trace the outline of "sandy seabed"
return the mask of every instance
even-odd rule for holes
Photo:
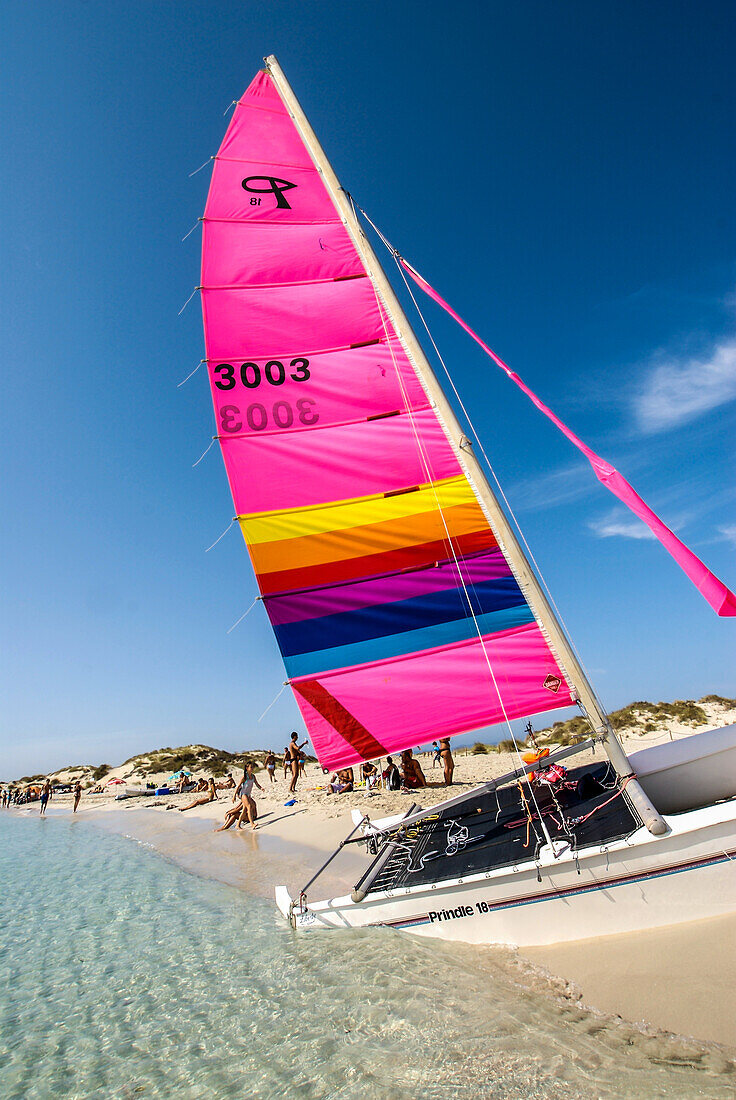
[[[406,811],[415,797],[425,808],[516,767],[512,754],[460,755],[456,757],[455,781],[450,791],[443,785],[440,767],[432,768],[430,756],[419,758],[431,786],[411,794],[381,791],[369,795],[362,789],[336,797],[323,788],[328,778],[316,764],[309,764],[299,782],[294,807],[284,806],[291,796],[281,768],[272,784],[264,770],[256,773],[264,791],[254,790],[259,812],[258,830],[252,831],[246,821],[242,830],[214,833],[231,803],[232,791],[219,791],[218,801],[181,813],[176,811],[198,795],[114,799],[107,795],[84,795],[79,812],[101,826],[145,842],[190,872],[221,880],[254,895],[272,896],[274,884],[285,882],[295,894],[353,828],[349,810],[357,807],[375,818]],[[523,949],[520,956],[554,976],[564,993],[590,1007],[650,1027],[724,1046],[736,1053],[736,914],[640,932]],[[337,858],[320,880],[320,897],[348,893],[367,863],[362,851],[350,847]],[[586,763],[601,755],[598,749],[594,757],[589,751],[570,761],[571,765]],[[53,799],[54,811],[70,804],[69,796]],[[645,746],[638,738],[624,745],[628,752]]]

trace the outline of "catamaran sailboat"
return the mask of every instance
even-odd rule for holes
[[[270,56],[236,106],[215,163],[203,221],[202,297],[207,362],[220,444],[236,511],[294,694],[322,766],[336,769],[501,722],[555,710],[578,705],[591,724],[587,742],[524,762],[512,773],[433,807],[374,822],[359,812],[350,839],[366,845],[366,869],[349,896],[319,901],[277,887],[277,904],[295,928],[386,926],[471,942],[541,943],[694,919],[732,910],[736,901],[736,726],[627,758],[507,514],[473,449],[470,428],[461,426],[372,248],[352,198],[340,184],[276,59]],[[600,481],[646,522],[719,615],[736,615],[735,597],[647,506],[617,471],[582,443],[466,325],[394,249],[398,267],[463,325],[506,373],[587,457]],[[568,767],[560,761],[600,743],[609,762]]]

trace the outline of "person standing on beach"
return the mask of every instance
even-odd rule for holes
[[[74,787],[73,792],[74,796],[73,807],[73,813],[77,812],[78,807],[81,797],[82,790],[80,781],[77,780]]]
[[[294,731],[291,735],[291,739],[288,750],[292,778],[289,788],[289,793],[295,793],[297,783],[301,768],[301,762],[300,751],[308,742],[308,738],[304,740],[301,744],[297,744],[298,738],[298,734]]]
[[[265,759],[265,764],[269,777],[271,783],[275,783],[275,774],[276,758],[272,750],[269,750]]]
[[[444,770],[444,777],[446,786],[452,785],[454,768],[454,762],[451,751],[449,738],[442,738],[439,743],[439,748]]]
[[[284,773],[284,779],[287,780],[291,772],[290,753],[289,746],[287,745],[284,750],[284,759],[283,763]]]
[[[41,816],[45,816],[48,801],[51,796],[51,786],[50,781],[46,779],[41,790],[40,801],[40,812]]]

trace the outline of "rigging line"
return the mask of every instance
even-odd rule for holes
[[[255,597],[253,601],[249,607],[239,618],[225,633],[230,634],[247,616],[259,600],[259,597]]]
[[[177,384],[177,388],[179,388],[185,384],[200,368],[202,364],[207,361],[203,359],[197,365],[181,382]]]
[[[485,450],[483,443],[450,373],[418,303],[399,260],[400,254],[377,227],[366,213],[360,208],[362,213],[392,256],[400,274],[444,371],[450,385],[482,454],[487,467],[532,563],[565,633],[573,651],[588,678],[588,672],[539,565],[528,542]],[[592,730],[596,732],[591,719],[583,707],[581,708]]]
[[[203,288],[196,286],[184,304],[178,312],[179,317],[184,311],[189,303],[198,291]]]
[[[371,220],[360,207],[358,207],[366,218],[366,219],[375,231],[389,251],[394,255],[394,259],[396,259],[397,252]],[[482,604],[478,597],[474,582],[468,577],[468,581],[473,592],[480,613]],[[355,214],[355,203],[353,197],[348,193],[347,193],[353,207],[353,210]],[[431,335],[431,333],[429,333],[431,339],[436,351],[437,350]],[[467,597],[467,589],[464,583],[466,599]],[[458,563],[458,571],[460,571],[460,567]],[[468,599],[468,603],[470,607],[470,602]],[[357,219],[357,213],[356,215],[356,221]],[[433,401],[431,405],[434,405]],[[403,270],[402,272],[401,271],[403,277]],[[513,730],[512,733],[513,738]]]
[[[436,504],[448,541],[480,644],[504,719],[514,744],[520,768],[523,764],[517,738],[510,722],[506,708],[477,618],[469,595],[467,586],[434,484],[430,474],[423,446],[419,437],[401,375],[394,355],[378,290],[372,282],[384,330],[401,391],[405,401],[409,417],[414,433],[420,458],[427,474],[427,479],[432,485]],[[530,792],[539,816],[541,827],[553,853],[555,849],[543,819],[533,787],[529,784]],[[369,218],[367,219],[390,250],[394,251]],[[352,207],[357,220],[354,199],[349,195]],[[439,411],[435,411],[439,418]]]
[[[215,159],[213,156],[210,156],[200,167],[193,171],[188,174],[188,178],[191,178],[199,172],[211,162]]]
[[[213,436],[208,446],[197,461],[193,464],[192,468],[195,468],[203,459],[207,454],[215,442],[218,438],[218,436]]]
[[[390,337],[385,322],[377,289],[373,287],[386,339],[404,404],[414,436],[417,449],[427,480],[428,485],[432,490],[437,510],[441,517],[446,536],[446,543],[452,553],[457,570],[463,585],[463,592],[469,609],[473,614],[473,607],[468,594],[467,586],[460,563],[455,552],[453,539],[449,532],[442,507],[439,500],[434,480],[429,467],[428,457],[414,420],[414,411],[404,385],[402,376],[394,355]],[[355,202],[352,195],[346,190],[346,194],[350,201],[356,221],[359,225]],[[473,581],[469,579],[479,612],[482,606]],[[434,408],[434,401],[427,395],[431,407]],[[401,344],[399,336],[394,330],[394,335]],[[365,256],[360,249],[365,263]]]
[[[384,331],[399,385],[415,438],[418,453],[428,480],[432,487],[436,505],[458,573],[466,600],[504,719],[514,744],[520,768],[523,764],[517,739],[510,722],[504,702],[468,590],[441,504],[431,476],[426,454],[413,417],[413,412],[394,353],[384,313],[384,308],[377,288],[371,279]],[[538,812],[541,827],[553,853],[555,849],[542,817],[533,788],[530,783],[530,792]],[[349,195],[352,208],[357,221],[354,199]],[[398,334],[394,331],[394,336],[399,339]]]
[[[200,217],[191,228],[187,233],[181,240],[181,243],[185,242],[188,238],[202,222],[204,220]]]
[[[398,258],[398,253],[392,249],[393,258],[424,327],[475,439],[498,491],[512,520],[514,526],[521,539],[527,554],[539,578],[573,650],[586,676],[590,679],[582,658],[572,638],[552,592],[530,546],[486,452],[483,443],[435,341]],[[596,732],[591,718],[581,705],[584,714],[592,730]]]
[[[237,105],[238,101],[231,101],[231,102],[223,113],[223,116],[226,116],[231,109],[236,105]]]
[[[482,638],[461,566],[456,553],[453,539],[449,531],[443,509],[440,502],[429,465],[428,457],[413,417],[413,412],[393,350],[378,294],[374,287],[377,302],[387,342],[397,378],[414,436],[417,449],[428,483],[432,489],[436,508],[440,516],[446,536],[446,543],[452,555],[461,582],[466,603],[473,618],[477,634],[484,649]],[[474,584],[470,581],[479,610],[481,606]],[[349,195],[356,219],[354,199]],[[513,730],[509,727],[513,739]],[[497,684],[496,690],[500,700]]]
[[[233,525],[236,521],[236,518],[233,518],[230,523],[228,527],[222,533],[205,551],[205,554],[215,547],[219,542],[229,531]]]
[[[272,701],[257,720],[259,724],[261,721],[277,701],[285,689],[287,685],[283,684],[279,691]]]
[[[398,254],[393,255],[394,260],[414,305],[461,408],[502,499],[513,521],[515,528],[522,540],[527,553],[560,620],[566,633],[569,634],[558,606],[532,551],[483,445],[483,443],[450,373],[446,363],[436,343],[398,258]]]

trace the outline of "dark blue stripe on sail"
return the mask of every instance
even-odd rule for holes
[[[348,645],[468,618],[470,613],[464,591],[453,587],[443,591],[430,593],[406,600],[393,601],[345,612],[274,626],[275,634],[284,657]],[[469,587],[468,593],[477,616],[526,604],[514,577],[501,577]]]
[[[290,677],[313,675],[336,668],[344,668],[449,645],[476,636],[476,623],[481,635],[491,635],[533,622],[533,615],[528,605],[523,602],[516,606],[477,617],[475,622],[469,618],[453,621],[389,636],[373,638],[358,643],[321,650],[284,658],[287,672]]]

